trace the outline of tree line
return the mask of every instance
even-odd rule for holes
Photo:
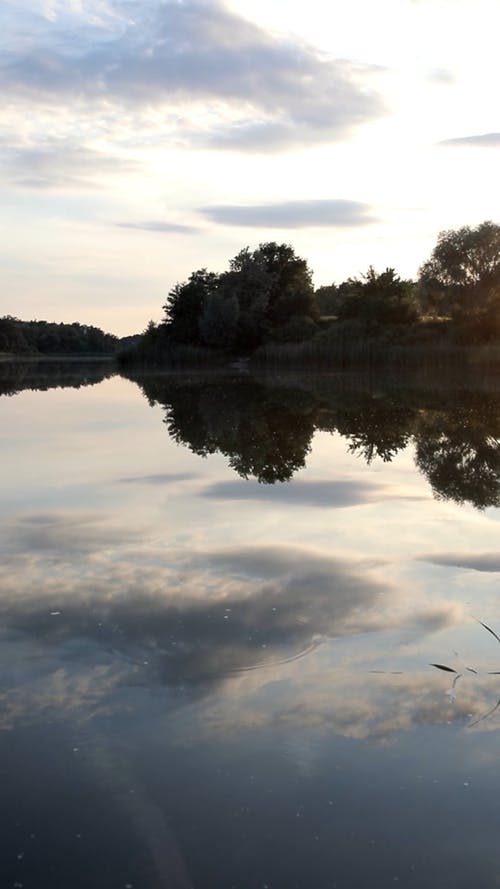
[[[306,260],[298,256],[291,245],[272,242],[261,243],[255,251],[245,247],[230,261],[228,270],[218,273],[201,268],[173,287],[163,307],[164,315],[160,324],[150,323],[134,356],[160,362],[180,349],[246,356],[267,345],[299,344],[312,340],[365,338],[399,343],[425,342],[441,337],[458,344],[471,345],[500,340],[500,226],[487,221],[476,226],[441,232],[430,258],[423,264],[416,281],[401,278],[392,267],[378,273],[372,266],[364,275],[314,290],[311,271]]]
[[[11,316],[0,317],[0,353],[29,356],[40,355],[57,355],[91,356],[115,354],[120,340],[116,336],[104,332],[98,327],[76,323],[59,323],[40,320],[24,321]]]

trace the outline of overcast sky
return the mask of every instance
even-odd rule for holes
[[[201,266],[219,272],[242,247],[268,240],[286,241],[308,260],[317,286],[363,273],[371,263],[379,270],[391,265],[403,276],[414,277],[432,249],[439,231],[489,219],[499,222],[500,119],[498,110],[500,2],[491,0],[251,0],[2,0],[0,15],[0,81],[1,87],[0,172],[3,212],[1,314],[93,323],[119,335],[143,330],[149,319],[159,320],[169,288]]]

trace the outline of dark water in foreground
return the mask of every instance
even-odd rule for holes
[[[0,886],[30,889],[374,889],[397,886],[431,889],[489,889],[500,884],[500,640],[500,421],[500,386],[405,386],[395,381],[325,377],[270,380],[151,376],[133,381],[111,375],[109,367],[36,369],[0,368],[2,502],[0,508],[0,752],[2,771]]]

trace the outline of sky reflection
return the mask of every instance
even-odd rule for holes
[[[473,874],[487,886],[497,868],[497,843],[491,820],[499,790],[495,769],[500,718],[500,644],[479,621],[498,632],[498,514],[494,507],[483,510],[430,496],[427,482],[414,463],[411,441],[391,459],[362,460],[347,433],[342,392],[333,416],[332,397],[310,423],[318,402],[299,395],[301,417],[309,417],[304,466],[289,482],[267,483],[235,476],[230,449],[245,444],[241,424],[236,437],[229,418],[242,393],[227,393],[221,427],[215,421],[215,393],[193,403],[211,429],[208,453],[198,426],[196,448],[166,435],[164,405],[145,402],[136,385],[115,376],[96,387],[23,392],[0,403],[8,433],[3,440],[2,482],[8,495],[0,514],[0,753],[4,762],[6,818],[0,846],[11,884],[106,889],[115,883],[157,887],[252,889],[261,885],[329,889],[333,885],[386,887],[397,875],[407,888],[464,889]],[[384,405],[385,431],[378,427],[378,442],[389,442],[389,405]],[[289,433],[293,428],[293,398],[284,396]],[[462,837],[459,845],[449,846],[449,818]],[[262,447],[274,421],[269,420],[258,441]]]

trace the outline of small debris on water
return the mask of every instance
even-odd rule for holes
[[[17,858],[18,860],[22,860],[24,857],[25,853],[24,851],[17,853]]]
[[[53,616],[57,616],[61,614],[61,612],[59,611],[53,611],[49,613],[51,614],[49,615]]]

